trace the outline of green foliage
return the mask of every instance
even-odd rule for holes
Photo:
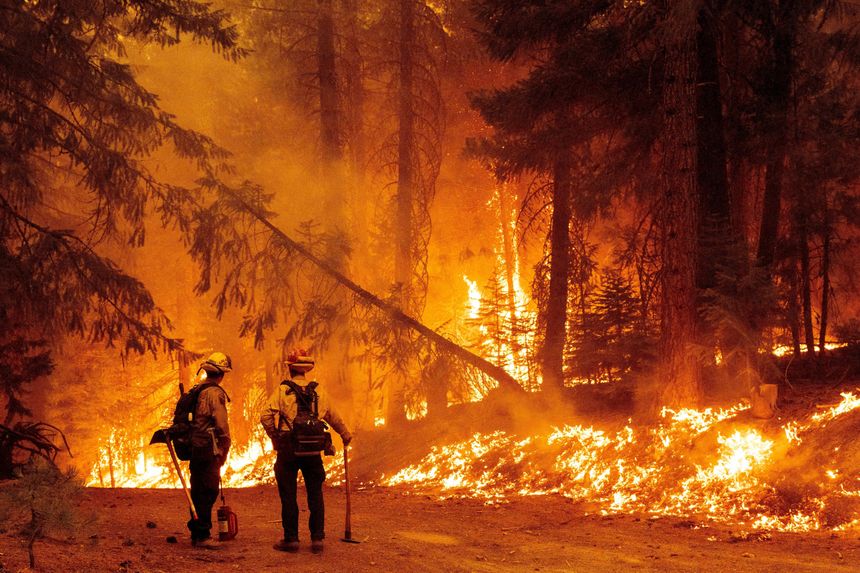
[[[9,297],[14,297],[17,317],[25,324],[40,324],[53,335],[67,332],[111,345],[122,340],[124,353],[178,348],[163,332],[170,325],[143,285],[96,251],[97,244],[106,239],[123,239],[134,246],[144,242],[146,213],[155,207],[164,222],[190,232],[200,196],[189,189],[158,180],[142,161],[158,148],[169,144],[175,153],[194,162],[202,171],[214,174],[226,154],[207,137],[177,125],[171,115],[158,107],[157,97],[138,84],[130,66],[122,62],[127,41],[173,45],[184,33],[235,60],[243,54],[225,14],[198,2],[107,2],[98,4],[47,1],[18,3],[0,12],[0,26],[4,31],[0,46],[0,81],[5,87],[0,96],[0,184],[0,263],[2,267],[4,308]],[[76,199],[87,208],[58,219],[70,199]]]
[[[576,211],[582,218],[606,206],[614,194],[628,186],[650,182],[649,153],[658,132],[658,120],[660,60],[648,38],[654,17],[651,6],[636,6],[618,2],[513,2],[509,0],[483,0],[475,3],[475,15],[483,27],[481,39],[491,56],[504,60],[533,57],[529,76],[509,87],[473,94],[472,104],[494,130],[493,137],[470,141],[467,147],[475,156],[490,159],[498,176],[505,179],[527,172],[545,173],[551,170],[555,156],[578,147]],[[585,151],[602,136],[610,137],[599,142],[600,153]]]
[[[615,271],[610,270],[603,273],[600,286],[586,298],[584,311],[571,322],[571,349],[567,355],[568,369],[572,376],[592,381],[615,381],[643,370],[655,357],[656,339],[640,313],[640,300],[635,296],[631,282]]]
[[[36,566],[34,547],[36,541],[52,534],[63,532],[74,534],[93,519],[82,514],[78,505],[83,488],[83,484],[73,468],[65,471],[43,460],[37,460],[26,469],[21,478],[0,488],[0,520],[11,523],[23,523],[19,532],[27,538],[31,569]]]
[[[744,382],[747,388],[751,389],[773,374],[769,354],[769,346],[765,345],[762,335],[763,329],[773,323],[777,302],[777,292],[766,270],[756,265],[751,264],[742,244],[737,243],[728,250],[728,259],[717,262],[716,286],[702,293],[702,301],[699,307],[706,324],[710,330],[702,339],[703,343],[719,349],[727,369],[723,372],[735,382]],[[714,356],[706,352],[704,356]]]
[[[0,393],[4,394],[6,399],[6,414],[4,423],[9,424],[15,416],[26,416],[31,414],[30,410],[26,407],[23,399],[28,385],[37,379],[50,373],[54,369],[46,341],[42,340],[30,340],[22,336],[16,336],[4,343],[0,343],[0,362],[5,368],[4,376],[0,380]]]
[[[122,354],[183,350],[181,342],[169,336],[170,323],[145,286],[104,255],[108,244],[142,245],[146,235],[145,221],[155,212],[164,226],[174,226],[182,232],[191,252],[202,261],[207,279],[220,253],[231,248],[232,237],[212,230],[229,205],[206,206],[227,188],[219,178],[228,172],[225,152],[208,137],[177,125],[173,116],[159,107],[158,98],[138,83],[132,67],[124,61],[129,43],[169,46],[186,37],[208,45],[232,61],[244,55],[227,14],[201,2],[180,0],[162,2],[109,0],[101,3],[49,1],[11,3],[0,12],[0,170],[0,350],[27,347],[28,364],[19,363],[17,380],[4,380],[8,415],[27,414],[19,399],[24,385],[49,371],[48,358],[38,340],[54,341],[68,335],[118,348]],[[162,147],[189,161],[202,177],[193,187],[162,180],[149,169],[146,159]],[[3,351],[2,364],[15,364]]]
[[[0,423],[0,479],[5,479],[17,476],[22,468],[32,463],[44,461],[53,464],[57,455],[64,449],[71,455],[69,447],[63,432],[53,425],[42,422],[19,421],[12,427]],[[58,443],[61,438],[62,446]]]

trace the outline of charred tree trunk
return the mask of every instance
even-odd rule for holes
[[[822,289],[820,311],[819,338],[819,352],[822,356],[826,349],[826,340],[829,317],[829,307],[831,292],[830,267],[831,265],[831,239],[830,216],[827,203],[825,198],[824,213],[824,223],[822,233],[822,259],[821,263]]]
[[[500,226],[502,234],[504,263],[505,262],[504,275],[507,291],[507,304],[511,319],[510,329],[513,334],[517,332],[516,321],[517,317],[515,276],[517,272],[517,257],[511,225],[513,212],[507,192],[506,184],[498,188],[500,220]]]
[[[395,242],[395,280],[400,294],[399,307],[404,310],[409,310],[413,296],[412,290],[415,261],[413,255],[413,207],[415,200],[415,178],[413,161],[416,155],[415,128],[415,111],[413,103],[413,40],[415,21],[413,0],[400,0],[399,59],[399,92],[398,123],[397,180]],[[405,397],[406,379],[410,374],[408,364],[405,371],[400,372],[397,380],[392,383],[389,392],[389,403],[387,418],[389,425],[405,422]],[[397,333],[401,339],[410,336],[406,328]]]
[[[714,14],[707,8],[699,11],[696,45],[697,56],[696,125],[697,158],[696,169],[698,197],[698,219],[697,288],[702,289],[713,288],[716,284],[716,277],[719,264],[726,261],[726,250],[733,239],[729,190],[726,169],[726,151],[717,47],[717,32]]]
[[[542,363],[543,389],[550,391],[560,390],[564,384],[563,372],[564,348],[566,336],[568,285],[570,270],[570,262],[571,178],[570,153],[562,150],[553,167],[552,220],[550,232],[550,274],[549,291],[546,309],[546,328],[541,356]]]
[[[789,327],[792,338],[792,344],[793,356],[797,359],[801,358],[802,348],[801,350],[800,321],[800,316],[798,304],[799,291],[798,278],[796,268],[793,263],[789,273],[789,282],[788,319]]]
[[[664,380],[659,399],[662,404],[674,406],[698,406],[703,396],[698,361],[690,344],[698,339],[695,278],[697,236],[696,199],[696,139],[695,38],[691,36],[677,41],[668,47],[664,79],[663,110],[664,116],[662,182],[664,197],[662,228],[663,265],[662,278],[662,321],[661,344]]]
[[[770,83],[767,87],[767,98],[769,122],[768,131],[770,136],[767,147],[766,158],[765,188],[757,254],[758,265],[764,268],[770,268],[773,264],[778,236],[784,169],[786,159],[789,109],[793,63],[792,53],[794,44],[795,29],[794,0],[779,0],[775,19],[773,23],[772,58],[772,69],[769,75]]]
[[[812,313],[811,270],[808,236],[807,218],[805,213],[801,213],[797,236],[800,265],[800,289],[805,343],[809,357],[815,357],[815,340]],[[803,210],[805,206],[798,207]]]

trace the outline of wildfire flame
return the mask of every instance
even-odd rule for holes
[[[614,432],[576,425],[557,428],[545,435],[520,438],[501,431],[488,434],[475,434],[470,440],[435,448],[421,461],[379,481],[390,486],[408,485],[420,491],[437,491],[443,497],[476,497],[493,504],[514,495],[560,494],[577,501],[596,503],[602,512],[637,512],[658,515],[698,515],[724,522],[746,523],[753,528],[798,531],[821,529],[826,503],[823,499],[809,500],[804,510],[770,511],[765,502],[775,489],[766,479],[767,471],[776,460],[776,452],[798,444],[798,435],[819,430],[829,421],[860,408],[860,399],[853,393],[843,393],[841,402],[801,423],[793,423],[771,436],[737,418],[749,406],[739,405],[726,409],[663,411],[661,421],[655,426],[638,430],[628,425]],[[846,488],[849,471],[831,467],[822,476],[832,480],[845,480],[831,495],[844,498],[860,496],[857,488]],[[856,515],[837,527],[850,529],[860,524],[860,518]]]
[[[248,487],[268,483],[274,483],[273,468],[276,456],[262,428],[258,426],[245,446],[231,449],[227,460],[221,470],[223,487],[232,488]],[[162,447],[148,458],[145,455],[153,449],[141,449],[132,467],[117,465],[113,471],[113,483],[116,487],[131,488],[176,488],[181,486],[174,470],[166,447]],[[112,484],[103,473],[110,462],[109,450],[110,444],[101,447],[99,460],[93,467],[86,485],[90,487],[107,487]],[[343,481],[343,461],[341,455],[323,458],[329,484],[337,485]],[[187,461],[179,463],[187,482],[189,473]]]

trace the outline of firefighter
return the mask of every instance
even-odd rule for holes
[[[198,372],[207,386],[200,392],[193,417],[191,438],[192,452],[189,466],[190,474],[190,494],[196,510],[198,518],[189,520],[188,527],[191,533],[192,546],[204,549],[220,549],[220,542],[211,536],[212,520],[212,508],[217,499],[220,487],[220,470],[226,459],[231,443],[226,405],[229,400],[225,390],[221,386],[225,374],[232,370],[231,358],[222,352],[214,352],[202,363]]]
[[[323,483],[326,477],[320,452],[316,452],[311,455],[296,455],[295,448],[290,438],[290,429],[299,411],[299,399],[290,384],[295,384],[301,389],[312,388],[316,394],[318,417],[328,423],[341,437],[345,448],[351,441],[351,435],[342,419],[331,406],[327,395],[304,375],[316,366],[314,360],[305,350],[295,350],[286,358],[291,381],[284,381],[269,399],[269,403],[260,420],[277,451],[277,457],[274,469],[281,505],[283,539],[274,545],[274,549],[293,553],[299,550],[297,490],[297,477],[300,470],[305,482],[309,512],[309,524],[312,552],[321,553],[324,546],[324,514]]]

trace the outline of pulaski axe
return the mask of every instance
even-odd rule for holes
[[[344,446],[343,450],[344,460],[345,483],[346,501],[345,528],[344,536],[341,539],[342,542],[357,544],[362,542],[352,538],[351,527],[351,508],[350,485],[348,465],[348,446]]]
[[[178,476],[189,505],[191,515],[194,520],[198,520],[198,516],[193,502],[187,487],[186,482],[181,470],[171,439],[167,430],[162,429],[156,431],[151,438],[150,445],[160,443],[165,443],[170,453],[173,465]]]

